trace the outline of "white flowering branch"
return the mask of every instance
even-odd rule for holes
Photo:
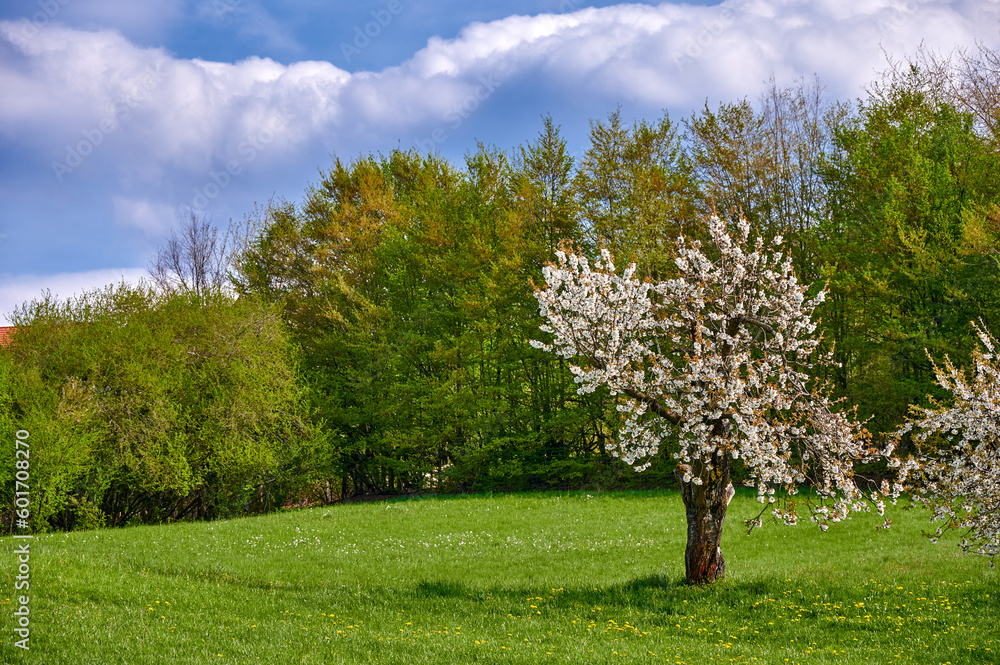
[[[970,379],[946,355],[943,367],[931,360],[938,385],[953,395],[953,404],[949,408],[934,399],[932,408],[910,407],[915,418],[900,430],[900,435],[913,430],[915,440],[924,448],[918,461],[921,478],[915,498],[932,509],[932,521],[942,522],[931,537],[935,543],[946,529],[965,529],[959,545],[965,551],[990,556],[992,565],[1000,547],[1000,367],[996,353],[997,341],[981,323],[973,325],[981,344],[973,353],[974,373]],[[932,435],[944,446],[936,449],[926,444],[933,443]]]

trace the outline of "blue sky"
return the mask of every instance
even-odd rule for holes
[[[625,119],[657,118],[666,110],[676,120],[705,104],[756,96],[772,73],[782,85],[817,74],[831,99],[853,100],[886,64],[885,53],[905,58],[921,44],[943,51],[982,44],[1000,48],[1000,0],[733,0],[714,2],[624,4],[578,0],[521,0],[500,3],[412,0],[357,2],[230,0],[6,0],[0,14],[0,317],[47,288],[61,297],[121,279],[138,280],[162,239],[191,210],[219,225],[241,218],[254,204],[275,197],[297,201],[335,154],[343,158],[401,147],[434,150],[457,162],[480,141],[508,149],[536,137],[543,113],[552,115],[577,155],[586,147],[588,123],[621,106]]]

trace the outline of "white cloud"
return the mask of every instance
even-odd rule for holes
[[[124,282],[134,285],[147,276],[146,270],[139,268],[97,270],[74,273],[62,273],[51,275],[0,275],[0,325],[10,325],[10,316],[17,307],[24,303],[40,299],[47,290],[55,297],[64,300],[81,294],[85,291],[97,289],[113,284]]]
[[[46,25],[30,40],[17,39],[25,25],[5,21],[0,28],[5,38],[21,45],[29,63],[3,63],[4,82],[17,86],[16,103],[3,110],[4,125],[28,118],[59,117],[72,108],[82,127],[97,120],[95,109],[108,113],[139,84],[147,67],[163,72],[163,84],[153,92],[144,115],[156,121],[148,141],[159,139],[168,146],[156,146],[151,155],[187,163],[192,154],[208,158],[232,138],[232,128],[247,131],[246,116],[279,106],[294,113],[308,132],[323,134],[371,120],[373,112],[390,124],[395,116],[378,109],[408,110],[407,121],[416,125],[441,112],[462,95],[462,88],[477,75],[491,73],[507,77],[538,68],[548,76],[578,84],[581,94],[596,93],[658,104],[691,104],[710,90],[720,97],[740,96],[758,87],[775,69],[801,75],[828,74],[830,87],[853,94],[881,62],[880,44],[892,51],[912,52],[921,41],[947,47],[996,33],[982,28],[997,22],[998,8],[983,3],[906,0],[814,2],[803,0],[732,0],[718,6],[664,5],[621,5],[560,15],[516,16],[488,23],[473,23],[452,40],[434,38],[409,61],[377,73],[350,74],[327,63],[299,63],[287,66],[259,57],[230,64],[168,58],[161,50],[138,47],[112,31],[89,32]]]
[[[128,145],[119,148],[134,173],[157,179],[165,167],[199,174],[232,158],[241,144],[253,137],[276,111],[288,119],[288,128],[268,149],[274,156],[319,140],[332,142],[361,128],[373,133],[432,124],[472,92],[479,76],[492,75],[506,81],[529,73],[577,94],[638,103],[654,107],[696,107],[708,96],[722,101],[755,93],[772,72],[787,78],[817,74],[835,96],[855,96],[883,63],[881,45],[891,52],[911,53],[922,40],[933,46],[971,45],[976,37],[995,39],[997,4],[936,0],[860,0],[817,3],[805,0],[731,0],[718,6],[664,5],[621,5],[560,15],[516,16],[493,22],[469,24],[454,40],[434,38],[408,61],[382,71],[351,74],[323,61],[286,65],[257,56],[234,64],[172,58],[160,49],[140,48],[112,30],[93,32],[48,25],[26,40],[24,23],[0,22],[0,35],[20,47],[22,58],[0,63],[0,79],[13,102],[0,108],[0,122],[6,132],[24,126],[36,131],[38,143],[54,142],[49,151],[59,154],[64,143],[112,118]]]
[[[0,48],[0,133],[39,163],[78,163],[62,175],[80,187],[94,183],[93,197],[106,211],[104,235],[137,228],[148,240],[181,219],[178,210],[204,202],[227,214],[240,214],[226,199],[245,186],[244,197],[268,197],[272,182],[314,178],[317,161],[332,153],[348,156],[421,141],[421,150],[437,145],[427,139],[437,127],[453,131],[455,109],[473,108],[473,114],[461,118],[462,131],[490,142],[496,134],[487,114],[474,110],[493,102],[478,98],[484,80],[501,82],[500,97],[534,120],[542,113],[579,108],[611,110],[620,102],[652,117],[667,109],[676,117],[704,104],[756,96],[772,72],[780,84],[817,74],[831,97],[847,100],[862,94],[862,88],[885,64],[883,50],[901,56],[913,53],[921,42],[932,48],[973,47],[977,38],[996,49],[1000,3],[977,0],[728,0],[714,7],[681,4],[625,5],[469,24],[453,39],[433,38],[407,61],[377,72],[350,73],[327,62],[308,61],[284,64],[258,56],[231,64],[178,58],[161,49],[141,46],[115,30],[67,28],[54,20],[39,28],[27,22],[0,21],[0,37],[15,48]],[[159,0],[144,30],[171,23],[177,3]],[[94,21],[125,4],[119,0],[100,0],[90,8]],[[142,21],[125,16],[119,24],[139,31]],[[232,20],[256,20],[266,29],[266,15],[237,17],[234,9]],[[530,140],[535,125],[520,138]]]

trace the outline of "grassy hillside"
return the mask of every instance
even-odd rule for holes
[[[342,505],[229,521],[47,535],[31,542],[31,652],[15,648],[12,614],[16,561],[13,538],[0,540],[3,576],[2,662],[42,664],[279,663],[631,663],[992,663],[1000,661],[1000,586],[985,560],[961,555],[952,539],[933,546],[921,535],[926,513],[893,509],[894,528],[876,532],[877,519],[863,515],[824,533],[810,526],[786,527],[769,524],[747,536],[741,524],[759,505],[742,495],[732,502],[723,549],[727,557],[727,580],[707,589],[683,585],[684,521],[677,494],[652,492],[459,497]]]

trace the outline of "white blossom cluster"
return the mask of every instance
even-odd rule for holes
[[[964,551],[991,556],[991,565],[1000,548],[1000,365],[996,351],[997,341],[983,326],[973,323],[982,346],[973,352],[974,373],[970,379],[946,355],[943,367],[931,360],[938,385],[953,395],[953,405],[948,408],[937,402],[932,408],[911,407],[917,417],[900,430],[901,434],[912,430],[917,442],[927,442],[932,436],[947,443],[936,450],[925,450],[918,463],[922,478],[916,498],[932,508],[932,520],[943,522],[932,537],[935,543],[945,528],[966,530],[960,544]]]
[[[726,221],[714,215],[707,220],[714,250],[710,259],[699,242],[678,238],[675,259],[680,276],[660,283],[642,282],[634,278],[634,263],[619,275],[607,249],[592,266],[585,257],[564,249],[556,253],[557,262],[544,267],[547,288],[535,290],[551,343],[532,341],[533,346],[579,361],[570,365],[581,394],[605,385],[618,399],[623,421],[615,454],[639,470],[646,468],[670,429],[679,433],[679,450],[674,453],[683,482],[699,485],[711,476],[713,459],[720,455],[743,458],[761,502],[786,524],[798,521],[795,501],[775,502],[775,486],[795,495],[800,485],[808,483],[820,497],[820,502],[804,501],[821,528],[845,518],[853,510],[884,509],[883,496],[895,499],[902,487],[883,483],[878,490],[862,491],[855,482],[853,463],[891,455],[892,449],[877,451],[867,447],[868,432],[847,414],[836,411],[823,390],[813,386],[806,373],[819,343],[811,316],[825,293],[807,299],[807,287],[797,282],[790,258],[781,253],[781,236],[766,244],[759,236],[751,241],[749,222],[740,216],[734,237],[729,234]]]

